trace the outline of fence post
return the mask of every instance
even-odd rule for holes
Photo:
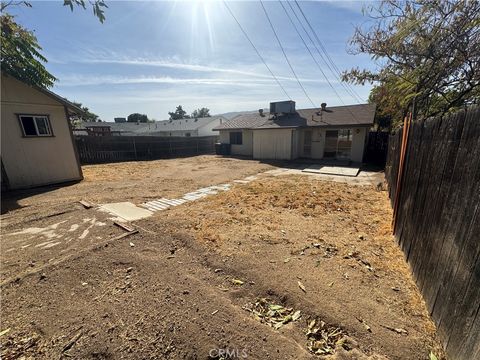
[[[402,188],[403,176],[405,161],[406,152],[408,143],[410,126],[411,124],[412,115],[411,113],[405,118],[404,125],[402,135],[402,139],[400,157],[395,195],[394,202],[392,224],[392,230],[393,234],[395,234],[397,222],[397,218],[400,196]]]
[[[137,160],[137,153],[136,148],[135,137],[133,137],[132,140],[133,140],[133,144],[134,150],[135,160]]]

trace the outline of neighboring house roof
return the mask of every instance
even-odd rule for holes
[[[171,120],[159,121],[152,124],[153,131],[193,131],[207,125],[213,121],[220,119],[223,121],[227,120],[222,116],[211,116],[213,117],[183,119],[175,120]]]
[[[333,127],[356,126],[371,126],[374,121],[376,104],[360,104],[358,105],[353,105],[332,107],[328,107],[323,111],[317,108],[309,109],[298,109],[295,113],[276,116],[264,112],[262,117],[259,113],[249,113],[240,115],[214,128],[214,130],[245,129],[265,129],[286,128],[309,127]]]
[[[223,121],[227,121],[223,116],[213,116],[212,117],[183,119],[175,120],[166,120],[147,123],[139,123],[127,122],[123,123],[107,122],[82,122],[75,128],[78,130],[85,129],[88,127],[101,127],[110,126],[110,131],[119,132],[128,135],[153,135],[160,132],[173,132],[180,131],[185,132],[198,130],[200,128],[207,125],[213,121],[220,119]]]

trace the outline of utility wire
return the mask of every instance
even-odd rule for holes
[[[313,54],[310,49],[300,32],[281,0],[279,0],[279,2],[291,23],[294,28],[308,51],[310,55],[318,67],[320,71],[330,87],[344,106],[346,106],[346,105],[342,98],[331,83],[322,68]],[[352,117],[356,119],[356,115],[347,107],[347,109],[352,116]]]
[[[286,60],[286,61],[290,68],[297,82],[303,91],[305,95],[310,102],[313,106],[315,108],[317,107],[308,94],[306,90],[300,81],[292,65],[289,60],[277,34],[264,5],[262,0],[260,0],[260,3],[272,30],[279,45]]]
[[[297,0],[295,0],[295,3],[312,33],[320,46],[321,49],[325,56],[325,58],[321,55],[322,58],[327,66],[335,77],[338,77],[342,86],[346,91],[350,95],[358,102],[362,102],[361,98],[356,93],[352,87],[348,84],[345,84],[341,79],[341,72],[331,58],[322,42],[303,11],[299,4]],[[295,14],[297,16],[292,6],[290,5],[291,9]],[[316,46],[315,46],[317,50],[320,55],[320,52]]]
[[[338,78],[334,72],[330,66],[327,60],[320,50],[307,29],[305,27],[290,2],[288,2],[290,8],[295,17],[300,25],[319,55],[322,60],[328,68],[334,77],[334,78]],[[358,102],[359,102],[352,93],[348,91],[349,90],[344,87],[340,79],[340,83],[343,88],[347,94],[353,98]]]
[[[239,22],[225,0],[223,2],[225,6],[229,12],[236,22],[242,32],[254,49],[256,53],[270,73],[271,75],[280,87],[288,99],[292,100],[278,79],[268,65],[248,35]]]
[[[297,20],[301,24],[302,28],[307,35],[310,41],[315,48],[317,52],[334,77],[337,78],[338,76],[340,81],[340,84],[347,94],[351,97],[358,102],[361,102],[361,99],[348,88],[343,83],[330,64],[328,56],[324,47],[322,47],[323,43],[319,42],[320,47],[321,47],[322,51],[321,51],[308,31],[303,24],[303,23],[297,14],[291,3],[289,1],[289,5]],[[305,21],[309,27],[311,31],[318,41],[319,39],[310,23],[303,12],[298,3],[296,3]]]
[[[311,51],[299,30],[293,21],[290,15],[281,0],[277,1],[279,2],[288,18],[302,41],[307,50],[319,69],[325,79],[330,87],[342,103],[343,104],[345,105],[344,101],[335,89],[323,70],[315,57]]]

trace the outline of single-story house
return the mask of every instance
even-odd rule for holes
[[[148,135],[161,136],[204,136],[218,136],[217,132],[212,130],[227,120],[222,116],[211,116],[211,117],[170,120],[159,121],[151,124]]]
[[[79,124],[74,130],[74,135],[113,135],[134,136],[185,137],[218,136],[218,132],[212,130],[216,127],[228,120],[222,116],[211,116],[213,117],[180,119],[176,120],[167,120],[144,123],[122,122],[84,122]]]
[[[28,85],[12,77],[2,73],[1,78],[1,151],[2,189],[19,189],[84,179],[72,134],[69,118],[71,114],[83,114],[82,110],[67,100],[46,89]]]
[[[294,100],[270,103],[270,112],[264,112],[261,108],[258,112],[239,115],[213,129],[219,132],[220,143],[230,144],[232,155],[239,155],[250,156],[256,159],[290,160],[300,158],[323,159],[340,159],[355,162],[362,162],[369,129],[373,125],[376,108],[375,104],[366,104],[330,107],[323,103],[321,108],[302,109],[296,110]]]

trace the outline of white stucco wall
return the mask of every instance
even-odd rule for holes
[[[325,130],[323,129],[312,129],[312,146],[311,157],[314,159],[319,159],[323,158],[324,149],[325,143]]]
[[[232,144],[231,147],[231,155],[253,156],[253,134],[252,130],[242,130],[221,130],[219,136],[219,140],[221,143],[230,144],[230,132],[242,132],[242,145],[238,145]]]
[[[318,128],[311,128],[307,129],[301,129],[297,131],[299,133],[298,138],[299,136],[298,149],[298,157],[304,157],[316,159],[320,159],[323,158],[324,147],[325,141],[325,130]],[[304,152],[304,148],[305,132],[309,130],[312,134],[311,151],[310,155],[308,155]]]
[[[322,159],[324,155],[325,141],[325,135],[326,129],[320,129],[311,128],[309,129],[300,129],[298,151],[299,157],[306,157],[314,159]],[[365,143],[368,129],[363,127],[364,128],[351,128],[352,138],[352,144],[350,156],[350,160],[356,162],[362,162]],[[311,155],[307,156],[304,152],[304,140],[306,131],[312,131],[312,142]],[[330,130],[339,130],[333,128]]]
[[[366,137],[368,133],[368,129],[364,127],[365,128],[353,128],[352,131],[353,132],[351,152],[351,161],[358,162],[362,162],[363,160],[364,149],[366,140]]]
[[[304,157],[308,157],[314,159],[322,159],[324,155],[325,139],[325,135],[326,129],[318,128],[312,128],[308,129],[277,129],[253,130],[235,130],[243,132],[243,145],[231,145],[231,151],[232,155],[239,155],[252,156],[256,159],[276,159],[280,160],[293,159]],[[351,149],[350,160],[354,162],[362,162],[365,143],[368,130],[367,128],[352,128],[352,145]],[[310,157],[304,154],[304,131],[312,131],[312,144]],[[219,136],[219,141],[223,143],[230,143],[230,137],[229,133],[234,130],[221,130]]]
[[[1,156],[11,189],[24,188],[81,179],[82,175],[76,157],[64,106],[48,96],[10,77],[2,76],[1,87]],[[54,137],[23,137],[21,126],[16,114],[48,115]]]
[[[267,129],[263,130],[253,130],[253,158],[258,159],[288,160],[292,158],[292,129]]]

